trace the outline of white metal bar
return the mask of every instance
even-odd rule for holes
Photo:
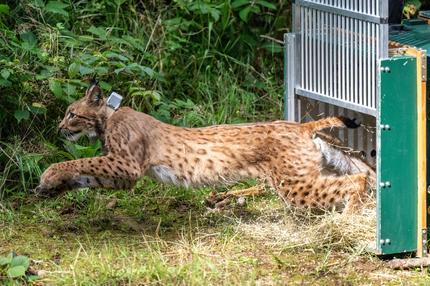
[[[377,51],[376,44],[377,43],[376,36],[376,29],[375,25],[372,25],[372,30],[371,35],[372,39],[372,49],[371,53],[372,57],[371,79],[371,88],[372,86],[371,97],[372,102],[371,106],[374,107],[375,103],[376,89],[375,91],[376,85],[375,78],[376,68],[376,64],[377,54],[376,49]]]
[[[308,7],[316,10],[328,12],[345,16],[366,21],[377,23],[382,23],[386,21],[386,17],[381,17],[378,15],[369,14],[358,11],[357,6],[357,0],[344,0],[341,6],[331,6],[316,2],[307,0],[296,0],[297,4],[304,7]],[[376,8],[379,9],[379,4]]]
[[[305,19],[304,10],[303,8],[299,8],[300,10],[300,14],[301,18],[300,27],[301,38],[300,40],[301,44],[302,55],[300,59],[301,67],[300,76],[301,86],[305,86],[304,83],[305,79],[304,75],[305,67],[305,56],[303,56],[305,49],[304,51],[305,46],[304,41],[305,43]]]
[[[362,74],[363,72],[363,39],[363,32],[362,25],[363,25],[362,21],[359,21],[358,34],[358,55],[359,59],[358,68],[358,76],[357,80],[358,94],[358,99],[360,99],[356,102],[359,104],[363,104],[364,103],[363,96],[363,88],[362,90],[363,82]]]
[[[327,59],[328,53],[327,55],[328,48],[327,50],[328,41],[327,37],[328,33],[327,28],[327,13],[323,12],[322,17],[322,25],[321,29],[322,33],[322,50],[323,48],[322,55],[322,66],[321,68],[322,72],[321,77],[322,75],[322,92],[327,95],[328,93],[327,85],[328,65]]]
[[[309,87],[308,89],[313,91],[314,85],[313,87],[314,81],[314,75],[315,69],[313,61],[315,52],[314,45],[313,34],[315,31],[313,17],[314,19],[313,14],[314,14],[312,9],[309,9],[309,43],[310,47],[309,60]]]
[[[350,77],[351,65],[350,58],[351,60],[351,54],[350,47],[351,43],[350,42],[351,38],[350,33],[350,19],[346,18],[345,32],[346,34],[346,44],[345,42],[346,48],[346,55],[345,60],[346,58],[345,67],[345,72],[346,76],[343,80],[343,84],[345,85],[347,102],[348,101],[352,102],[351,94],[350,91],[351,90],[350,85],[346,83],[349,82]]]
[[[333,75],[334,71],[333,64],[334,59],[333,55],[335,47],[334,44],[334,29],[335,31],[336,27],[334,24],[333,17],[335,17],[331,14],[329,14],[329,63],[329,74],[328,72],[329,88],[330,92],[327,94],[332,97],[334,96],[333,84]]]
[[[295,113],[295,86],[296,80],[295,76],[296,76],[295,70],[296,58],[296,35],[293,33],[287,33],[284,39],[284,43],[286,44],[287,50],[286,60],[288,65],[287,72],[287,87],[286,92],[287,116],[287,120],[294,121]]]
[[[300,9],[303,9],[305,17],[304,18],[304,31],[302,36],[304,39],[304,62],[305,67],[303,71],[302,70],[304,81],[304,87],[309,90],[309,81],[308,83],[309,78],[308,73],[309,75],[309,55],[310,51],[309,42],[309,24],[308,26],[309,20],[309,16],[308,9],[303,7]]]
[[[316,10],[312,9],[312,55],[312,78],[311,82],[312,84],[312,91],[315,91],[316,89],[316,83],[315,85],[316,79],[316,70],[317,72],[316,63],[316,57],[317,51],[316,40],[316,36],[317,30],[315,18],[316,18]]]
[[[296,88],[296,94],[305,97],[317,100],[323,102],[339,106],[359,112],[360,112],[374,116],[378,115],[377,114],[377,110],[373,108],[371,108],[353,103],[347,101],[343,101],[339,99],[327,97],[321,94],[320,94],[299,88]]]
[[[315,87],[317,91],[317,92],[321,93],[321,81],[320,75],[321,77],[321,42],[320,38],[321,34],[321,16],[320,18],[321,12],[322,11],[318,10],[316,12],[315,22],[317,27],[316,31],[316,35],[315,39],[316,43],[316,51],[317,51],[315,60],[316,66]]]
[[[330,17],[329,13],[326,13],[325,16],[325,25],[326,23],[325,30],[326,31],[325,36],[326,43],[325,50],[325,61],[326,59],[325,66],[325,85],[326,91],[325,89],[325,94],[330,95],[330,83],[329,79],[330,69],[330,26],[329,21],[330,23]]]
[[[353,91],[354,98],[354,102],[358,104],[359,104],[359,99],[358,86],[359,82],[358,79],[359,68],[360,68],[359,64],[358,53],[359,52],[358,47],[358,40],[359,42],[358,34],[358,30],[359,20],[355,19],[353,20],[354,24],[353,34],[354,38],[353,45],[352,47],[354,52],[354,60],[353,71],[354,69],[353,77],[353,81],[354,93]]]
[[[371,83],[372,76],[371,72],[372,64],[372,37],[371,33],[373,24],[369,23],[368,24],[368,36],[367,40],[368,44],[368,55],[367,53],[368,59],[368,66],[366,74],[368,75],[368,82],[367,80],[368,88],[368,98],[369,98],[368,102],[368,106],[372,106],[372,96],[371,92],[372,88],[372,81]]]

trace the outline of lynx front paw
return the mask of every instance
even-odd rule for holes
[[[61,191],[67,189],[68,183],[73,178],[75,174],[65,170],[58,168],[58,164],[53,164],[43,173],[41,177],[39,186],[36,187],[33,191],[36,195],[41,196],[49,196]]]
[[[31,194],[32,193],[37,197],[47,197],[52,196],[53,191],[54,190],[43,187],[43,185],[38,185],[37,187],[31,190]]]

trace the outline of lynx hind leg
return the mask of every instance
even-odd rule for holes
[[[354,175],[354,181],[347,193],[346,202],[343,211],[344,214],[350,214],[356,212],[363,204],[363,202],[366,198],[367,193],[366,190],[366,183],[368,175],[366,174],[361,173],[361,174]],[[353,177],[351,176],[344,176],[347,177]]]
[[[286,180],[285,186],[278,187],[277,190],[278,194],[286,201],[300,207],[308,207],[320,209],[327,209],[334,206],[337,207],[345,206],[342,213],[351,213],[358,209],[366,195],[366,174],[354,174],[356,175],[334,176],[323,176],[321,175],[313,179],[298,180],[292,179]]]

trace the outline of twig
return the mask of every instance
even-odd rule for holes
[[[423,257],[421,258],[398,259],[394,259],[388,262],[388,266],[393,269],[407,269],[421,267],[426,267],[430,266],[430,257]]]
[[[271,37],[267,35],[260,35],[261,38],[264,38],[272,41],[283,45],[285,43],[281,40],[279,40],[275,38]]]

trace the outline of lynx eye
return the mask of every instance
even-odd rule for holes
[[[70,119],[74,118],[76,115],[75,113],[71,112],[69,112],[68,117]]]

